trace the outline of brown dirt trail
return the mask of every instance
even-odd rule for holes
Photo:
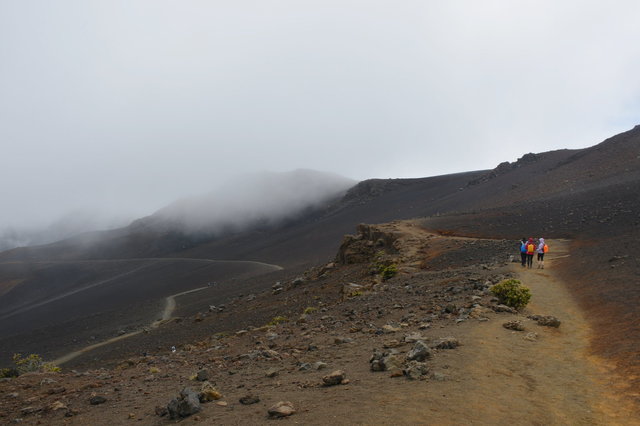
[[[549,243],[553,248],[553,254],[548,255],[545,269],[521,269],[520,264],[513,264],[512,268],[524,284],[531,288],[533,296],[529,306],[516,317],[525,323],[525,332],[510,331],[502,327],[502,323],[515,318],[510,314],[502,314],[483,323],[467,322],[459,324],[454,332],[463,344],[456,353],[443,353],[438,356],[446,356],[452,380],[429,382],[419,394],[393,395],[393,415],[373,409],[359,424],[467,424],[480,425],[513,424],[547,425],[640,424],[640,420],[615,392],[610,373],[603,363],[588,353],[590,330],[588,322],[563,284],[555,275],[553,268],[555,258],[566,256],[567,242],[556,240]],[[553,315],[563,321],[559,329],[544,327],[525,317],[532,314]],[[382,408],[389,403],[389,396],[385,393],[376,401]],[[524,339],[530,331],[538,334],[535,341]]]

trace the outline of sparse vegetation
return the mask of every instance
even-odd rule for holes
[[[507,279],[491,287],[490,290],[494,296],[498,298],[501,303],[516,309],[520,309],[527,305],[531,297],[531,293],[529,288],[522,285],[520,281],[515,279]]]
[[[380,273],[382,277],[385,281],[391,278],[397,274],[398,270],[397,271],[397,266],[394,264],[390,264],[382,269]]]
[[[397,266],[392,260],[387,257],[385,251],[378,251],[375,256],[374,262],[371,266],[372,274],[380,274],[383,280],[385,281],[391,278],[396,275],[398,271]]]
[[[42,359],[40,355],[36,354],[31,354],[25,357],[22,356],[22,354],[17,353],[13,355],[13,361],[16,367],[15,369],[19,374],[23,374],[29,372],[43,371],[44,372],[60,372],[61,368],[51,363],[45,363]],[[12,369],[4,369],[10,372]]]
[[[363,295],[363,292],[361,290],[357,290],[348,294],[348,297],[357,297]]]
[[[308,307],[304,309],[303,313],[304,315],[308,315],[317,311],[319,309],[315,307]]]
[[[277,325],[283,322],[288,322],[289,320],[289,319],[283,316],[276,316],[266,325],[273,326]]]
[[[19,373],[17,369],[13,368],[1,368],[0,371],[0,378],[7,378],[18,377]]]

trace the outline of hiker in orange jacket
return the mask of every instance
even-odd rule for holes
[[[529,239],[526,244],[526,248],[527,252],[526,251],[527,259],[527,266],[529,269],[532,268],[532,264],[534,255],[536,250],[536,246],[534,242],[533,238],[529,238]]]

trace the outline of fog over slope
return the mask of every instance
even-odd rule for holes
[[[48,225],[44,226],[33,225],[11,226],[0,227],[0,251],[18,247],[46,244],[72,237],[79,234],[99,230],[108,230],[127,226],[134,218],[124,213],[112,213],[97,209],[88,208],[70,212],[56,219],[52,218],[52,222]]]
[[[274,225],[284,220],[295,218],[306,210],[320,207],[331,200],[342,196],[357,181],[334,174],[310,170],[300,169],[282,173],[262,172],[229,179],[217,185],[217,188],[203,195],[186,198],[175,202],[148,217],[135,221],[133,227],[147,227],[184,232],[190,234],[213,234],[223,231],[238,231],[248,226],[261,225]],[[92,231],[113,229],[127,226],[135,219],[124,214],[87,209],[72,212],[44,227],[0,229],[0,251],[18,247],[45,244],[69,238]],[[123,213],[128,206],[122,206]],[[113,210],[118,211],[117,205]]]
[[[343,195],[356,181],[334,174],[302,169],[284,173],[262,172],[244,176],[221,185],[216,189],[202,196],[192,197],[177,201],[141,221],[148,225],[166,227],[189,233],[216,233],[220,231],[236,231],[252,225],[273,225],[285,220],[294,218],[307,209],[320,207],[324,204]]]

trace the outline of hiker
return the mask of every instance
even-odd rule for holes
[[[538,244],[537,249],[537,264],[539,269],[544,269],[544,254],[548,251],[548,247],[545,243],[545,239],[541,237]]]
[[[526,252],[526,248],[527,238],[523,237],[520,242],[520,246],[521,262],[522,267],[526,267],[526,261],[527,257]]]
[[[533,260],[534,254],[536,250],[536,246],[534,242],[533,238],[529,238],[529,239],[526,244],[526,263],[528,268],[531,269]]]

